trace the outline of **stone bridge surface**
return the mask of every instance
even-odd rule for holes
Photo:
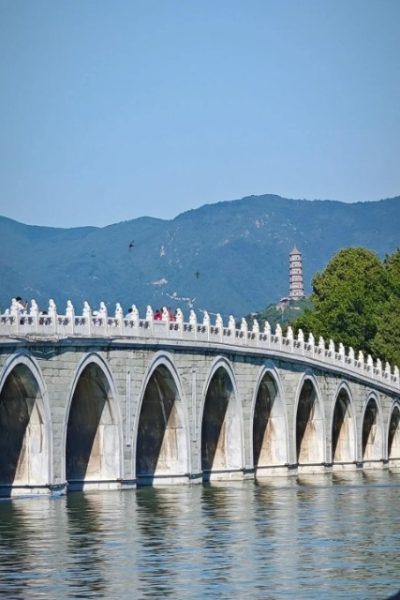
[[[250,330],[243,319],[238,329],[232,317],[225,326],[219,314],[212,325],[207,312],[200,324],[192,310],[188,323],[179,309],[173,321],[166,310],[158,322],[149,307],[143,320],[134,307],[127,318],[118,305],[115,316],[109,316],[103,303],[95,314],[86,303],[82,316],[76,316],[70,302],[65,315],[58,315],[54,303],[43,316],[33,302],[29,313],[20,314],[15,308],[0,315],[0,494],[4,496],[34,493],[62,493],[69,489],[117,488],[288,474],[356,469],[400,468],[400,385],[398,368],[358,355],[320,339],[316,344],[312,334],[306,342],[301,332],[295,338],[290,328],[284,337],[279,326],[273,334],[268,324],[261,332],[256,321]]]

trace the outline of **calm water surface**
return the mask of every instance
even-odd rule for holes
[[[400,588],[400,474],[383,473],[367,475],[359,473],[342,477],[326,475],[299,479],[285,478],[259,485],[251,481],[214,486],[199,486],[85,494],[77,493],[54,499],[44,498],[5,500],[0,502],[0,596],[8,599],[65,598],[171,598],[178,599],[223,598],[305,598],[385,599]]]

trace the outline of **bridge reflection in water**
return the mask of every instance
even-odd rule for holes
[[[398,554],[400,531],[397,526],[400,475],[384,471],[269,478],[258,484],[251,481],[157,488],[143,488],[129,492],[96,492],[88,494],[79,492],[59,498],[40,497],[0,501],[0,596],[14,599],[37,598],[173,598],[177,600],[212,598],[298,598],[306,600],[325,598],[360,598],[371,600],[387,598],[398,589]]]
[[[0,492],[3,496],[32,493],[62,493],[68,489],[102,489],[248,478],[259,479],[273,475],[361,469],[396,469],[400,467],[400,389],[398,368],[361,356],[320,339],[317,345],[311,335],[306,343],[301,332],[295,338],[290,328],[284,337],[279,327],[273,334],[267,325],[262,333],[255,321],[250,331],[243,320],[239,329],[231,318],[226,327],[219,316],[212,325],[207,314],[199,324],[193,312],[185,323],[180,312],[173,322],[166,311],[164,321],[155,321],[150,308],[144,320],[134,310],[130,319],[124,318],[118,308],[113,318],[104,313],[94,316],[86,305],[84,315],[77,317],[69,304],[65,315],[58,315],[51,303],[47,317],[37,315],[33,304],[29,316],[0,315]]]

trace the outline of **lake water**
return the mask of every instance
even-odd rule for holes
[[[342,477],[327,475],[304,478],[279,478],[260,484],[249,481],[209,486],[203,485],[156,489],[146,488],[122,492],[72,493],[65,497],[4,500],[0,502],[0,596],[8,599],[67,598],[156,598],[190,599],[211,598],[257,598],[261,599],[304,598],[384,599],[400,589],[400,474],[381,472],[370,474],[356,473]]]

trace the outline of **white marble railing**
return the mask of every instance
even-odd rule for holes
[[[183,312],[179,308],[173,315],[165,307],[161,313],[154,313],[151,307],[147,307],[145,318],[140,318],[136,305],[132,305],[128,314],[124,315],[121,305],[117,303],[114,316],[109,315],[105,303],[101,301],[99,310],[93,311],[86,301],[81,315],[76,315],[72,303],[68,301],[65,314],[58,314],[54,301],[50,300],[47,312],[40,312],[36,303],[33,299],[29,310],[24,310],[14,299],[10,308],[0,315],[0,338],[35,337],[132,338],[211,343],[244,348],[261,350],[295,359],[306,359],[336,368],[343,372],[377,382],[397,391],[400,389],[399,369],[396,365],[393,369],[387,362],[384,367],[379,359],[374,362],[371,356],[364,357],[361,351],[357,356],[351,346],[347,351],[341,343],[337,347],[331,339],[327,344],[321,336],[316,344],[312,333],[306,341],[300,329],[296,337],[290,326],[285,337],[279,324],[273,333],[267,321],[262,332],[256,319],[249,330],[246,320],[242,317],[239,329],[233,316],[229,317],[228,323],[224,324],[222,317],[218,314],[213,324],[208,313],[204,312],[203,320],[199,322],[194,311],[190,311],[189,320],[185,322]]]

